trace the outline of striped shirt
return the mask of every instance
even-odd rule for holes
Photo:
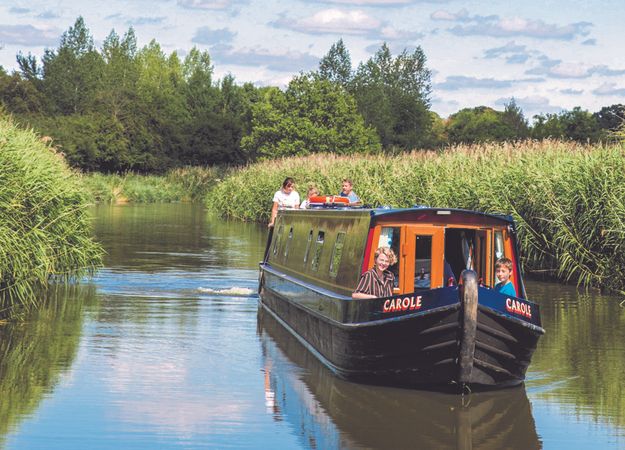
[[[358,285],[354,292],[374,295],[376,298],[385,297],[393,295],[394,274],[388,270],[384,270],[382,278],[379,277],[375,268],[375,267],[361,274],[361,276]]]

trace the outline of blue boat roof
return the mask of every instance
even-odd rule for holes
[[[380,207],[371,209],[371,216],[378,217],[389,215],[414,211],[414,212],[421,211],[427,211],[436,213],[445,212],[453,213],[453,212],[473,215],[498,219],[514,224],[513,216],[504,214],[488,213],[472,210],[456,208],[439,208],[417,205],[413,207],[407,208],[394,208]]]

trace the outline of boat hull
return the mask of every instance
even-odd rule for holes
[[[353,381],[402,387],[426,387],[455,388],[463,386],[491,388],[517,385],[523,382],[528,365],[539,338],[544,331],[539,326],[509,315],[492,305],[500,300],[493,291],[477,290],[478,299],[474,329],[470,337],[466,332],[467,309],[462,300],[463,292],[456,287],[439,288],[421,293],[384,299],[358,300],[342,297],[275,272],[269,266],[261,267],[260,306],[270,313],[328,367],[340,377]],[[484,296],[488,301],[486,305],[479,304],[479,296]]]

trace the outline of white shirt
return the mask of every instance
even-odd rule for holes
[[[295,191],[291,191],[288,195],[281,189],[275,193],[273,198],[273,202],[277,202],[279,208],[296,208],[300,203],[300,199],[299,194]]]

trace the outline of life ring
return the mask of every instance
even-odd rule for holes
[[[349,198],[336,195],[331,196],[312,196],[309,200],[309,204],[316,204],[337,205],[349,205]]]

